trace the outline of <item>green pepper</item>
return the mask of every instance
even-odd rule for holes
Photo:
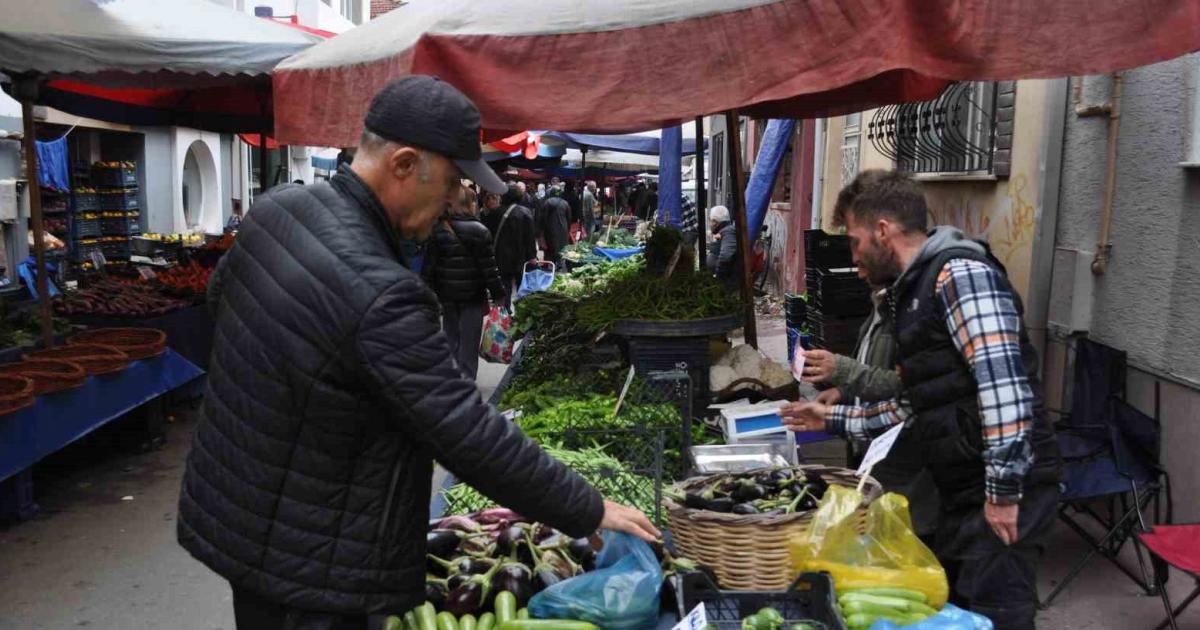
[[[494,630],[495,624],[495,615],[491,612],[487,612],[479,617],[475,630]]]
[[[384,630],[403,630],[403,624],[402,620],[398,617],[393,615],[388,617],[385,621]]]
[[[514,619],[501,624],[497,630],[600,630],[596,625],[587,622],[571,620],[529,619],[524,620]]]
[[[438,625],[436,630],[459,630],[458,621],[456,617],[452,613],[446,612],[441,612],[436,617]]]
[[[477,621],[474,615],[467,614],[458,619],[458,626],[459,630],[476,630],[477,626]]]
[[[527,608],[521,608],[517,613],[517,619],[521,620],[530,619],[530,614]]]
[[[495,613],[497,626],[503,626],[506,622],[516,619],[516,599],[514,595],[507,591],[502,591],[495,597]]]

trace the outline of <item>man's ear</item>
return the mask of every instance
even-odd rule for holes
[[[391,171],[397,178],[405,178],[416,173],[420,159],[420,155],[417,150],[409,147],[400,147],[394,151],[389,155],[388,162]]]
[[[877,220],[875,228],[877,240],[884,241],[891,236],[892,224],[885,219],[881,218]]]

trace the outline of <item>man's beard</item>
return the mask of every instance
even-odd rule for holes
[[[884,247],[873,235],[870,245],[859,264],[865,269],[868,284],[874,286],[889,286],[897,279],[902,271],[899,260],[892,248]]]

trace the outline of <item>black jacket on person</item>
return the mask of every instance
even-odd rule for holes
[[[551,196],[544,201],[542,232],[546,242],[547,252],[547,259],[557,261],[561,250],[569,244],[569,223],[571,211],[568,202],[559,196]]]
[[[506,278],[518,278],[522,276],[525,263],[537,258],[537,232],[533,212],[527,207],[519,205],[503,205],[491,210],[485,210],[481,220],[493,236],[494,250],[497,266],[502,276]],[[505,213],[509,213],[508,220],[504,220]]]
[[[708,254],[707,267],[728,287],[736,287],[739,282],[741,265],[737,253],[737,244],[736,225],[727,221],[721,223],[714,232],[714,239],[707,250]]]
[[[423,273],[427,283],[433,288],[442,303],[479,303],[490,295],[492,302],[503,302],[506,292],[498,271],[493,246],[492,234],[486,226],[477,219],[451,218],[440,223],[434,233],[431,259],[426,261]]]
[[[215,335],[203,411],[183,478],[178,525],[179,542],[193,555],[236,586],[294,608],[335,613],[403,613],[424,600],[425,552],[433,459],[498,502],[577,537],[594,531],[604,514],[601,496],[577,475],[546,454],[482,400],[474,382],[462,378],[440,330],[437,299],[420,278],[403,266],[398,237],[376,196],[347,166],[325,184],[278,187],[261,196],[243,223],[236,242],[217,267],[209,287],[209,302],[215,317]]]

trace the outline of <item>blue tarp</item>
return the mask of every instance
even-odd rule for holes
[[[593,253],[597,255],[603,256],[610,260],[617,260],[627,258],[642,253],[644,248],[640,246],[635,248],[621,249],[614,249],[597,247],[593,249]]]
[[[657,211],[660,222],[676,227],[681,224],[681,209],[682,191],[681,186],[682,128],[677,126],[662,130],[659,160],[658,203]]]
[[[337,171],[337,158],[326,158],[315,156],[311,156],[311,165],[315,168],[330,171]]]
[[[660,138],[650,136],[632,135],[615,135],[583,134],[552,131],[541,132],[542,137],[561,140],[569,147],[577,149],[598,149],[646,155],[659,155],[661,146]],[[683,153],[695,153],[695,139],[683,140],[682,149]],[[707,149],[707,139],[704,145]]]
[[[133,362],[128,369],[115,374],[88,378],[82,388],[39,396],[33,406],[0,418],[0,481],[16,474],[105,424],[166,393],[184,385],[203,374],[202,370],[168,348],[164,355],[148,360]]]
[[[771,119],[762,137],[760,148],[747,184],[745,200],[750,242],[754,242],[758,238],[774,186],[775,181],[790,139],[795,129],[795,119]]]
[[[47,142],[35,141],[38,164],[38,178],[40,186],[64,192],[69,190],[68,152],[66,135],[56,140]]]

